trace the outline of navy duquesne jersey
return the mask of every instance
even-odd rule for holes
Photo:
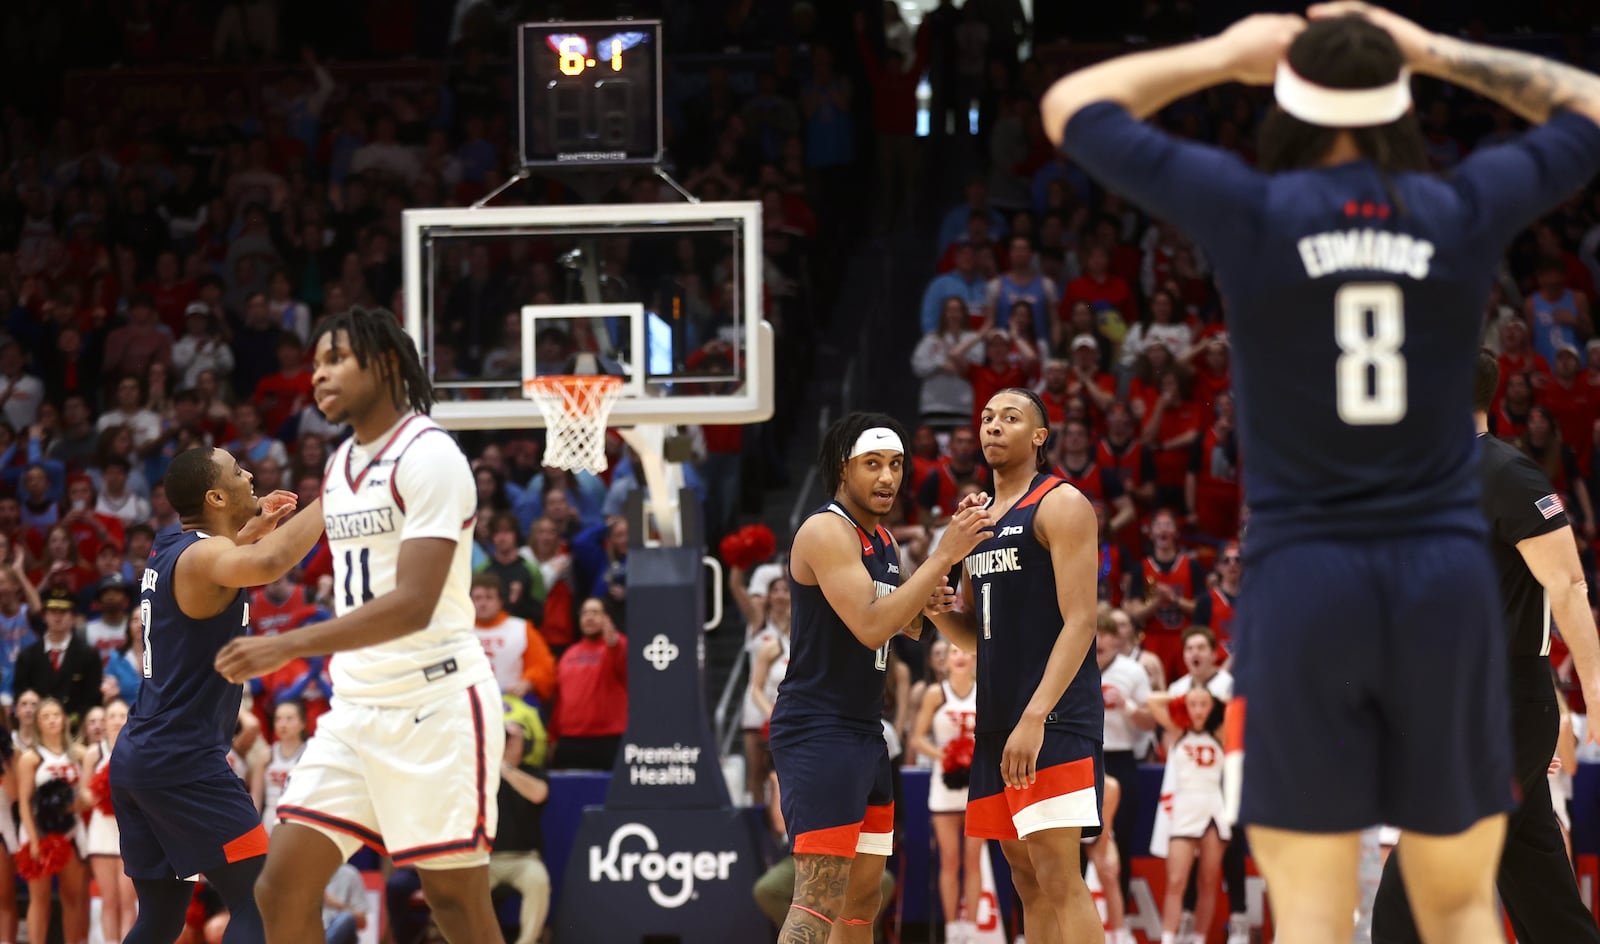
[[[829,604],[820,586],[800,584],[788,573],[792,599],[790,656],[786,674],[779,687],[770,725],[773,741],[800,734],[819,724],[835,723],[869,732],[880,732],[889,644],[875,651],[864,647]],[[851,524],[860,540],[862,564],[873,579],[877,596],[884,597],[899,587],[901,576],[895,546],[884,527],[866,531],[835,501],[812,514],[837,514]]]
[[[1047,473],[1038,473],[1022,498],[993,524],[994,536],[980,543],[965,559],[965,569],[971,580],[978,630],[976,731],[1005,733],[1015,727],[1043,677],[1045,666],[1063,627],[1050,551],[1039,542],[1034,527],[1040,502],[1052,490],[1067,483]],[[1092,643],[1079,669],[1046,722],[1096,739],[1104,735],[1104,713],[1099,668]]]
[[[144,627],[143,683],[112,759],[112,778],[117,784],[130,787],[155,787],[190,781],[225,767],[238,719],[243,687],[227,682],[213,667],[216,655],[227,642],[245,634],[249,618],[245,592],[241,590],[221,613],[205,619],[188,618],[179,608],[171,580],[180,554],[209,535],[195,530],[158,534],[142,579],[139,605]]]
[[[1212,260],[1225,298],[1244,463],[1244,491],[1252,512],[1248,553],[1255,555],[1285,540],[1483,531],[1470,403],[1483,307],[1496,265],[1512,237],[1600,171],[1600,127],[1567,111],[1507,144],[1475,151],[1447,176],[1382,172],[1368,160],[1267,175],[1225,151],[1177,139],[1133,119],[1121,105],[1101,102],[1080,110],[1066,126],[1063,148],[1096,179],[1188,233]]]

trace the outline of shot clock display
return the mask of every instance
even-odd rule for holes
[[[519,29],[522,164],[526,167],[657,163],[662,155],[660,29],[659,21],[620,20],[601,22],[525,23]]]

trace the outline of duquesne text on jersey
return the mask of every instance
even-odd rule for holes
[[[1019,547],[1003,547],[991,550],[976,552],[968,556],[965,561],[969,574],[974,580],[993,573],[1020,571],[1022,567],[1019,558]]]
[[[1319,233],[1298,240],[1297,249],[1309,277],[1315,278],[1347,271],[1380,271],[1403,275],[1419,280],[1427,277],[1435,248],[1431,242],[1402,233],[1365,229]]]
[[[395,528],[392,508],[380,508],[369,510],[326,516],[326,532],[329,540],[340,540],[365,537],[392,532]]]

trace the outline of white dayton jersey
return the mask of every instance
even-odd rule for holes
[[[401,544],[410,539],[444,538],[456,545],[440,597],[426,628],[387,642],[335,655],[329,669],[337,698],[372,706],[415,704],[420,697],[431,700],[493,678],[491,667],[474,633],[474,612],[470,597],[472,535],[477,499],[474,479],[468,461],[452,437],[425,415],[411,413],[371,444],[357,444],[352,435],[332,455],[323,483],[323,509],[334,570],[335,609],[339,617],[395,589]]]

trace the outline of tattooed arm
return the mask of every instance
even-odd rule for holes
[[[1600,125],[1600,77],[1561,63],[1531,54],[1472,43],[1431,32],[1392,12],[1364,3],[1347,1],[1314,5],[1308,12],[1313,20],[1354,14],[1364,16],[1391,34],[1412,70],[1468,88],[1534,123],[1545,123],[1557,110],[1568,109]]]

